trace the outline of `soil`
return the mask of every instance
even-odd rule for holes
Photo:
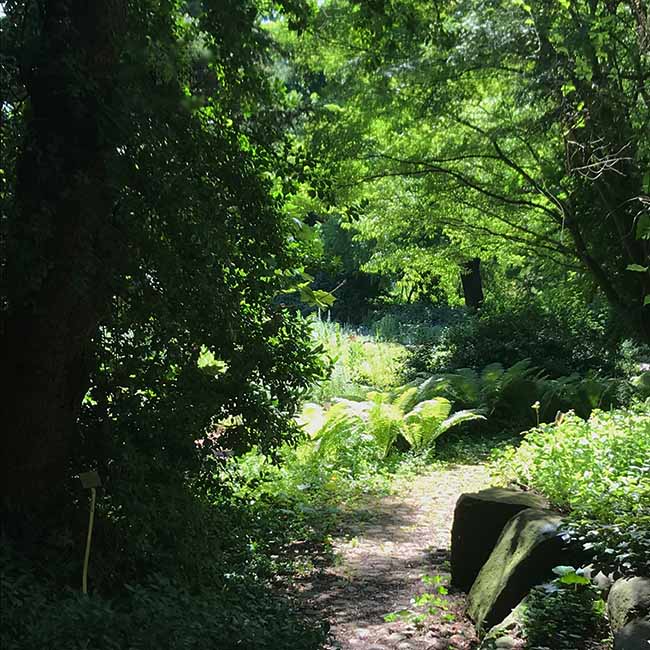
[[[488,487],[490,482],[486,468],[478,465],[455,465],[404,481],[396,495],[367,498],[349,513],[334,540],[335,561],[319,569],[296,585],[300,599],[317,619],[330,623],[328,650],[470,650],[478,646],[475,629],[465,615],[466,595],[449,588],[450,534],[455,504],[460,494]],[[419,606],[414,600],[419,597]]]

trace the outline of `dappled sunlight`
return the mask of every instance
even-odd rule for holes
[[[8,0],[0,3],[0,180],[3,374],[0,645],[3,650],[474,650],[607,650],[648,629],[635,608],[607,619],[606,592],[650,572],[650,88],[650,5],[645,0],[114,0]],[[536,557],[547,549],[524,523],[521,507],[552,509],[558,536],[576,555]],[[513,539],[497,550],[499,537],[514,516]]]

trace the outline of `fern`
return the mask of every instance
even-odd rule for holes
[[[413,382],[397,389],[391,393],[374,391],[367,394],[367,400],[362,402],[340,399],[324,414],[312,405],[308,405],[303,416],[305,430],[312,431],[314,421],[325,418],[321,428],[313,437],[317,444],[317,453],[325,455],[343,449],[364,434],[372,439],[381,456],[386,457],[401,436],[415,450],[421,450],[431,446],[437,438],[452,427],[471,420],[486,419],[480,413],[466,409],[452,415],[452,401],[480,403],[481,389],[481,378],[471,369],[462,369],[454,374],[433,376],[423,381]],[[491,368],[492,374],[504,374],[502,368]]]
[[[439,431],[438,436],[455,426],[466,422],[480,420],[486,420],[487,418],[481,413],[475,410],[462,410],[454,413],[443,421],[439,426]]]
[[[417,399],[417,387],[408,387],[400,393],[394,398],[393,403],[394,404],[403,411],[405,411],[415,404],[415,400]]]
[[[484,416],[473,411],[460,411],[450,416],[452,405],[448,398],[438,397],[420,403],[404,417],[407,427],[404,436],[414,450],[421,450],[429,447],[445,432],[454,426],[472,420],[485,419]]]
[[[333,453],[349,444],[349,440],[365,431],[365,421],[367,417],[367,403],[341,399],[334,404],[329,410],[324,423],[320,430],[313,436],[317,444],[317,452],[322,455]]]
[[[400,434],[405,435],[407,428],[404,421],[403,411],[396,404],[382,403],[376,403],[368,410],[368,433],[372,435],[381,452],[382,456],[386,457]]]
[[[440,424],[448,417],[452,407],[451,402],[447,399],[442,397],[438,397],[433,399],[424,401],[420,403],[404,417],[407,427],[405,437],[413,449],[418,450],[422,449],[428,446],[438,437]]]

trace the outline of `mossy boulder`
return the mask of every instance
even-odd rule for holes
[[[556,513],[543,509],[530,508],[521,511],[508,521],[489,558],[481,570],[470,591],[468,613],[480,632],[502,622],[534,586],[543,583],[553,577],[552,570],[555,566],[570,564],[576,561],[569,551],[564,535],[560,533],[561,517]]]
[[[615,632],[635,619],[646,617],[650,614],[650,578],[642,577],[634,577],[626,579],[617,580],[613,585],[610,591],[607,602],[607,612],[612,630]]]
[[[614,636],[614,650],[648,650],[650,647],[650,619],[637,619],[627,624],[618,630]]]
[[[474,493],[466,493],[461,495],[456,504],[452,529],[451,560],[451,584],[464,591],[469,591],[483,566],[487,561],[507,522],[516,514],[527,508],[547,509],[548,505],[543,498],[527,492],[502,488],[491,488]]]
[[[528,606],[528,597],[525,597],[510,613],[505,619],[490,629],[485,635],[478,650],[499,650],[510,648],[513,650],[519,650],[526,645],[523,639],[525,626],[525,619]]]

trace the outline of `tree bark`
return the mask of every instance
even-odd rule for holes
[[[3,499],[6,512],[43,511],[62,494],[71,473],[69,464],[78,413],[89,382],[89,359],[92,338],[110,307],[120,256],[113,211],[117,189],[111,181],[111,166],[120,137],[115,126],[119,112],[117,81],[124,7],[122,0],[87,2],[80,0],[52,0],[40,4],[38,50],[35,59],[21,71],[28,96],[23,139],[18,159],[15,212],[9,220],[7,254],[7,312],[2,334],[7,357],[4,371],[3,472]]]
[[[465,303],[468,308],[472,310],[476,310],[480,308],[484,301],[484,297],[479,257],[471,260],[464,264],[464,268],[461,272],[461,278]]]

